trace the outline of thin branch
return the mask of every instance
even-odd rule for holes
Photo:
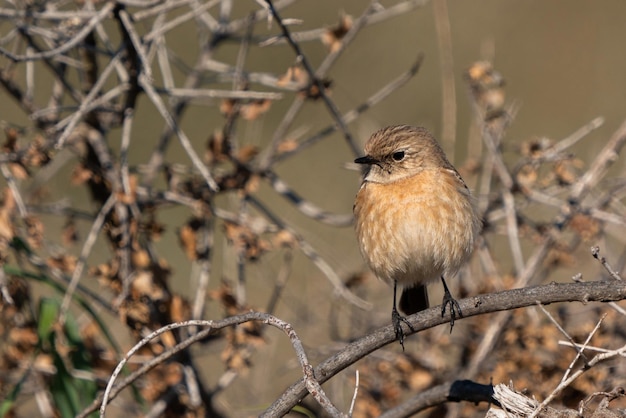
[[[264,173],[264,177],[269,180],[270,184],[275,191],[288,200],[303,214],[311,218],[332,226],[341,227],[350,226],[353,222],[353,213],[343,215],[328,213],[309,201],[304,199],[300,196],[272,171],[269,170]]]
[[[424,53],[419,53],[415,61],[408,70],[384,86],[370,97],[366,101],[355,108],[345,113],[342,117],[343,123],[348,124],[355,120],[362,114],[379,103],[410,80],[418,73],[424,58]],[[312,136],[299,143],[295,149],[278,154],[268,160],[265,164],[259,164],[261,170],[294,155],[311,146],[328,136],[337,130],[337,125],[333,124],[322,129]],[[280,136],[280,140],[285,139]]]
[[[597,322],[594,328],[588,335],[585,341],[580,348],[571,340],[570,342],[577,352],[577,354],[571,362],[564,374],[561,382],[567,379],[576,362],[581,356],[584,360],[585,367],[588,367],[589,363],[588,358],[584,355],[584,351],[591,340],[591,338],[596,334],[607,315],[605,312]]]
[[[616,301],[626,299],[626,286],[621,282],[603,282],[553,283],[545,285],[511,290],[463,299],[459,303],[464,316],[461,320],[477,315],[516,309],[535,305],[537,301],[545,305],[550,303],[578,301],[583,303]],[[324,361],[314,369],[320,383],[324,383],[342,370],[374,351],[396,341],[394,326],[390,324],[371,333],[349,344],[341,351]],[[261,416],[265,418],[285,415],[307,394],[303,380],[299,380],[288,388]],[[413,329],[403,327],[406,336],[439,325],[448,323],[449,318],[441,318],[441,307],[437,306],[405,318]]]
[[[621,149],[626,142],[626,122],[625,120],[615,133],[611,137],[605,146],[594,160],[590,167],[574,186],[570,198],[574,201],[580,201],[604,176],[610,165],[617,160]]]
[[[15,303],[12,297],[8,288],[7,282],[7,278],[5,272],[3,268],[0,268],[0,294],[4,300],[3,304],[10,305],[14,305]]]
[[[591,248],[591,253],[594,258],[600,262],[605,269],[614,280],[622,281],[622,278],[620,274],[612,268],[604,256],[600,256],[600,249],[597,245]]]
[[[140,341],[130,350],[126,354],[116,367],[109,380],[102,398],[98,398],[87,408],[78,415],[79,418],[85,417],[96,410],[100,404],[100,417],[104,417],[107,405],[121,390],[131,384],[138,378],[146,374],[149,370],[198,341],[219,330],[230,326],[237,325],[252,321],[259,321],[277,328],[284,332],[289,338],[303,370],[306,387],[314,398],[334,417],[345,417],[332,404],[321,387],[314,374],[301,341],[292,326],[286,322],[266,313],[254,312],[230,317],[217,321],[193,320],[170,324],[154,331]],[[143,347],[161,335],[183,327],[204,327],[207,328],[147,362],[141,367],[123,380],[120,384],[114,386],[115,381],[130,358]]]
[[[354,155],[358,155],[360,150],[353,138],[344,122],[338,109],[333,101],[329,98],[324,85],[323,77],[335,60],[364,25],[368,15],[372,9],[374,2],[371,4],[350,29],[342,41],[341,47],[336,51],[330,54],[320,66],[317,72],[315,71],[302,51],[298,43],[291,38],[291,33],[279,15],[271,0],[265,0],[269,6],[270,11],[280,27],[284,36],[296,54],[297,59],[303,66],[309,77],[310,83],[316,87],[323,101],[345,138]],[[304,99],[296,99],[293,106],[286,115],[281,124],[274,135],[272,150],[274,150],[279,140],[282,140],[288,127],[303,103]],[[262,168],[268,168],[267,162],[272,155],[266,155],[264,163],[260,164]]]
[[[97,14],[90,18],[89,22],[75,35],[66,43],[57,48],[48,51],[37,53],[32,53],[24,55],[15,55],[0,47],[0,54],[5,56],[15,62],[39,60],[53,58],[60,56],[76,46],[90,33],[91,33],[95,26],[108,17],[109,13],[113,11],[116,6],[117,2],[111,1],[106,3],[97,13]]]
[[[74,129],[81,120],[85,114],[92,110],[95,106],[91,106],[92,102],[94,101],[118,62],[121,58],[122,55],[120,51],[112,58],[106,67],[105,67],[97,81],[85,98],[81,101],[78,109],[74,114],[67,118],[67,123],[64,119],[55,125],[55,130],[59,131],[63,127],[63,131],[56,141],[55,146],[57,150],[63,148],[66,141],[74,131]]]
[[[537,408],[528,418],[536,418],[549,403],[556,398],[560,392],[568,386],[585,372],[597,364],[608,359],[618,356],[623,356],[626,352],[626,345],[618,349],[605,353],[596,355],[595,357],[590,360],[587,366],[580,369],[573,374],[566,380],[561,382],[554,390]]]
[[[558,322],[545,308],[541,303],[537,303],[537,305],[553,324],[570,342],[577,352],[575,359],[582,357],[585,363],[589,362],[586,356],[585,356],[583,351],[577,348],[575,342],[571,336],[566,332]],[[572,360],[572,365],[574,362]]]
[[[457,380],[443,383],[423,391],[397,406],[386,411],[378,417],[381,418],[392,418],[407,417],[434,406],[444,404],[450,402],[456,402],[465,401],[477,404],[481,402],[486,402],[492,404],[499,404],[494,397],[494,386],[481,384],[468,380]]]
[[[334,269],[321,257],[313,247],[282,220],[277,216],[272,213],[269,209],[253,196],[249,196],[250,202],[256,206],[267,217],[281,229],[285,230],[292,234],[297,241],[299,249],[309,258],[326,277],[330,281],[334,288],[335,294],[343,298],[347,301],[364,310],[369,310],[373,307],[370,303],[357,296],[348,289]]]
[[[218,185],[204,163],[197,154],[193,148],[191,142],[174,118],[168,111],[152,85],[142,74],[139,78],[139,82],[142,87],[172,131],[176,134],[180,142],[193,164],[203,177],[211,190],[216,191],[218,190]]]
[[[117,201],[116,195],[112,193],[107,200],[102,206],[96,218],[93,222],[89,233],[83,245],[80,255],[73,272],[62,302],[59,314],[58,322],[61,324],[65,323],[66,316],[69,309],[72,297],[80,280],[83,271],[86,264],[87,258],[91,252],[101,229],[107,217]]]
[[[442,85],[442,117],[441,140],[446,147],[446,153],[451,161],[454,161],[456,136],[457,114],[455,79],[452,48],[452,39],[447,0],[433,0],[433,12],[439,50],[439,57],[441,69]]]

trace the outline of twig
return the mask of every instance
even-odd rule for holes
[[[567,379],[559,384],[553,391],[537,408],[528,418],[536,418],[542,411],[558,394],[586,371],[602,361],[618,356],[624,355],[626,352],[626,345],[618,349],[605,353],[596,355],[595,357],[590,360],[587,366],[580,369],[573,374]]]
[[[489,294],[464,299],[459,302],[464,319],[477,315],[516,309],[535,305],[537,301],[545,305],[549,303],[579,301],[585,303],[596,301],[606,302],[626,299],[626,286],[621,282],[600,282],[556,283]],[[324,383],[342,370],[381,347],[396,341],[394,326],[390,324],[371,333],[349,344],[341,351],[324,361],[314,369],[320,383]],[[261,416],[265,418],[284,415],[306,395],[305,383],[300,380],[287,389]],[[404,332],[408,335],[443,324],[447,324],[447,319],[441,317],[440,305],[406,317],[413,329],[405,327]]]
[[[249,200],[255,207],[280,228],[285,230],[292,234],[296,240],[300,249],[316,266],[326,277],[330,282],[334,288],[334,293],[343,298],[347,301],[364,310],[369,310],[373,307],[370,303],[357,296],[347,288],[337,273],[317,252],[313,247],[282,220],[271,212],[265,205],[253,196],[249,196]]]
[[[414,76],[418,73],[424,58],[424,53],[420,53],[415,61],[408,70],[384,86],[370,97],[366,101],[355,108],[345,113],[342,117],[343,122],[347,124],[355,120],[362,114],[380,102],[409,81]],[[269,167],[274,164],[292,156],[313,145],[337,130],[337,126],[333,124],[322,129],[314,135],[298,144],[297,148],[276,155],[265,164]],[[264,165],[260,163],[260,170],[263,170]],[[282,137],[277,139],[283,139]]]
[[[465,378],[472,378],[478,371],[478,367],[493,349],[505,325],[509,320],[511,316],[511,312],[503,312],[494,316],[490,322],[488,328],[484,333],[485,337],[481,341],[468,365],[465,369],[462,375]],[[555,244],[550,235],[535,251],[528,260],[523,271],[519,275],[513,287],[524,287],[528,285],[531,280],[536,274],[551,247]]]
[[[248,100],[266,99],[271,100],[279,100],[283,98],[283,94],[282,93],[241,90],[227,90],[205,89],[169,88],[171,89],[158,89],[157,92],[181,99],[225,99]]]
[[[196,153],[189,139],[166,108],[162,101],[149,81],[141,74],[138,81],[159,112],[171,130],[175,133],[190,159],[192,163],[201,174],[205,180],[209,188],[214,191],[218,191],[218,186],[206,166]]]
[[[188,12],[168,21],[167,23],[160,25],[155,25],[153,30],[145,35],[143,38],[146,43],[150,42],[156,39],[162,38],[165,33],[190,20],[196,18],[203,12],[219,3],[222,0],[212,0],[205,3],[198,3]],[[171,2],[168,2],[163,4],[166,5]]]
[[[572,191],[570,196],[572,201],[580,201],[594,185],[602,179],[608,168],[611,164],[617,160],[620,151],[626,141],[626,122],[625,120],[615,133],[611,137],[605,146],[595,159],[589,168],[576,184],[572,187]]]
[[[74,269],[71,279],[64,296],[59,313],[58,324],[64,324],[69,307],[74,293],[79,282],[88,257],[95,243],[99,233],[109,213],[113,208],[117,200],[116,196],[113,192],[108,198],[101,208],[96,218],[93,222],[89,233],[86,238],[78,260]]]
[[[131,21],[131,17],[125,9],[119,9],[118,15],[127,35],[130,40],[141,65],[142,66],[138,69],[151,83],[153,80],[151,66],[149,61],[148,61],[144,45],[140,39]]]
[[[290,324],[269,314],[257,312],[250,312],[245,314],[229,317],[219,321],[191,320],[167,325],[149,334],[134,346],[117,365],[109,380],[102,398],[98,399],[82,412],[78,417],[85,417],[97,409],[100,403],[100,416],[104,417],[108,402],[112,399],[125,387],[157,365],[196,342],[219,329],[252,321],[259,321],[282,330],[289,338],[302,367],[307,389],[312,396],[334,417],[345,417],[332,404],[321,387],[314,374],[313,369],[309,362],[300,339]],[[141,348],[164,333],[180,328],[191,327],[206,327],[206,329],[182,342],[146,363],[136,371],[127,377],[118,385],[114,387],[115,381],[130,358]]]
[[[272,294],[267,304],[266,312],[273,314],[280,299],[283,290],[291,273],[293,265],[293,250],[289,248],[284,251],[282,264],[275,280]]]
[[[311,202],[302,198],[271,170],[264,172],[264,177],[269,180],[270,184],[274,190],[292,203],[299,211],[305,215],[328,225],[339,227],[343,227],[351,225],[353,221],[353,217],[352,213],[343,215],[333,214],[326,212]]]
[[[322,79],[332,64],[350,41],[363,26],[373,5],[373,2],[356,22],[343,39],[341,47],[336,51],[330,54],[320,66],[318,71],[314,71],[307,58],[303,53],[297,42],[291,38],[291,33],[279,15],[271,0],[264,0],[266,1],[273,16],[281,28],[283,35],[287,40],[296,54],[297,58],[302,64],[309,77],[310,83],[316,87],[322,99],[345,138],[354,155],[358,155],[360,150],[349,131],[341,116],[339,111],[334,103],[328,96]],[[303,97],[297,97],[281,123],[275,132],[270,149],[274,153],[279,140],[282,140],[286,132],[292,121],[304,102]],[[262,170],[268,168],[271,154],[266,154],[260,165]]]
[[[48,51],[23,55],[16,55],[11,53],[3,48],[0,48],[0,54],[5,56],[15,62],[39,60],[53,58],[60,56],[76,46],[90,33],[91,33],[95,26],[107,17],[110,12],[115,8],[117,3],[115,1],[111,1],[104,4],[104,5],[94,16],[90,18],[89,22],[75,35],[66,43],[54,49]]]
[[[593,351],[601,353],[609,353],[614,351],[612,350],[600,347],[590,346],[585,346],[582,344],[574,344],[579,348],[583,348],[588,351]],[[557,344],[568,347],[572,347],[572,344],[568,341],[559,340]],[[624,354],[621,354],[622,357],[626,357],[626,353],[622,353]]]
[[[561,382],[567,379],[577,361],[581,357],[584,359],[585,367],[588,367],[589,362],[588,358],[584,355],[584,351],[589,343],[591,339],[599,329],[607,315],[605,312],[596,324],[596,325],[592,331],[588,335],[580,350],[573,340],[570,341],[577,352],[577,354],[571,362],[564,374],[561,380]]]
[[[548,318],[556,327],[570,342],[577,352],[575,358],[570,366],[571,368],[577,358],[582,357],[585,363],[589,362],[587,358],[584,354],[583,350],[577,348],[573,339],[562,327],[554,317],[546,310],[542,304],[538,303],[536,304]],[[591,335],[594,333],[590,334]],[[567,376],[567,371],[566,374]]]
[[[481,384],[468,380],[456,380],[443,383],[423,391],[399,405],[384,412],[378,418],[397,418],[410,416],[433,406],[440,405],[449,402],[456,402],[465,401],[477,404],[481,402],[485,402],[498,405],[498,401],[494,397],[494,386]]]
[[[604,117],[597,117],[567,137],[558,142],[549,148],[540,158],[545,158],[550,159],[550,158],[560,154],[564,151],[572,146],[595,130],[602,126],[604,123]]]
[[[206,302],[206,294],[209,284],[211,276],[211,252],[213,248],[214,240],[214,219],[211,217],[206,220],[203,230],[202,228],[202,246],[199,252],[203,255],[199,259],[197,263],[200,270],[199,277],[197,284],[192,311],[192,319],[200,319],[202,316]]]
[[[355,387],[354,391],[349,410],[348,415],[350,417],[354,416],[353,415],[354,408],[358,394],[359,384],[359,373],[358,368],[355,372]]]
[[[388,7],[375,9],[369,14],[366,22],[366,26],[377,24],[398,16],[403,15],[417,8],[425,6],[430,1],[426,0],[408,0],[391,5]],[[325,28],[317,28],[315,29],[300,31],[291,31],[291,37],[297,42],[307,42],[320,40],[328,30]],[[282,35],[276,36],[273,35],[268,37],[262,37],[258,40],[261,46],[269,46],[284,45],[287,41]],[[278,8],[278,2],[274,5]],[[260,2],[265,0],[257,0]]]
[[[593,246],[591,249],[591,253],[594,258],[599,261],[612,278],[619,281],[622,281],[622,278],[620,274],[612,268],[604,256],[600,256],[600,248],[597,246]]]
[[[65,142],[74,131],[74,129],[84,115],[94,108],[90,105],[95,99],[107,80],[109,76],[122,56],[121,52],[118,52],[110,61],[101,74],[98,80],[84,99],[80,103],[78,110],[70,117],[68,117],[68,123],[65,120],[58,122],[54,129],[58,131],[63,127],[63,131],[56,141],[55,146],[56,149],[63,149]]]
[[[433,12],[439,50],[439,55],[441,68],[442,86],[442,120],[441,141],[446,147],[446,153],[451,161],[454,161],[455,151],[457,117],[456,112],[457,108],[456,99],[455,79],[452,48],[452,40],[449,16],[447,4],[447,0],[433,0]]]
[[[5,272],[3,268],[0,268],[0,294],[4,300],[3,304],[12,305],[16,304],[15,303],[12,297],[8,288]]]
[[[14,177],[9,168],[6,164],[0,163],[0,171],[2,175],[7,183],[16,205],[20,216],[23,219],[28,216],[28,211]]]
[[[520,274],[525,268],[525,264],[521,246],[521,242],[519,234],[518,220],[517,216],[518,216],[513,195],[509,188],[502,191],[502,195],[504,203],[504,207],[506,215],[507,235],[515,267],[516,274]]]

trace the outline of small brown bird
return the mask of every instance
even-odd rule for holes
[[[394,286],[392,320],[397,338],[403,347],[404,334],[399,322],[409,323],[396,310],[396,289],[398,284],[404,287],[398,307],[407,315],[429,308],[426,284],[440,277],[444,287],[442,317],[450,305],[451,327],[457,315],[462,316],[459,304],[452,298],[443,277],[454,274],[470,256],[481,227],[481,222],[468,188],[435,139],[425,128],[400,125],[384,128],[374,133],[365,145],[365,156],[356,159],[354,163],[365,164],[369,166],[357,195],[354,207],[356,222],[356,232],[361,252],[368,265],[378,277]]]

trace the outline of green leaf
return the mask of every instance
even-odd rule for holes
[[[22,386],[28,375],[28,371],[22,375],[22,376],[19,382],[15,386],[11,392],[0,404],[0,418],[3,418],[6,414],[10,412],[16,401],[17,397],[19,394]]]
[[[39,305],[38,330],[38,335],[41,343],[52,343],[51,337],[52,338],[54,330],[54,325],[58,317],[60,306],[59,302],[56,300],[48,298],[41,298]]]

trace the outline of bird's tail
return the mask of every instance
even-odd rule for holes
[[[429,308],[429,303],[426,285],[417,285],[415,286],[403,288],[399,303],[399,308],[404,314],[409,315],[422,311]]]

